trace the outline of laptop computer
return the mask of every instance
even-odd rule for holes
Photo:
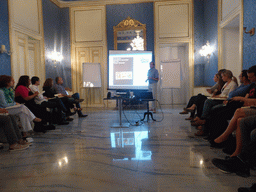
[[[135,98],[138,100],[152,100],[153,99],[153,95],[152,92],[144,91],[142,92],[138,92],[135,94]]]

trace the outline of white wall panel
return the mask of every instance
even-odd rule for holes
[[[40,29],[39,24],[39,13],[38,0],[10,0],[10,3],[13,15],[12,13],[12,15],[14,23],[25,28],[33,31],[39,33]]]
[[[189,5],[187,4],[174,4],[170,5],[164,5],[157,7],[159,8],[158,12],[159,16],[158,15],[159,31],[159,38],[174,37],[188,37],[189,35]]]
[[[28,69],[28,75],[31,77],[36,75],[35,72],[35,63],[36,65],[35,58],[35,50],[33,49],[29,49],[28,54],[29,54],[28,63],[29,64]]]
[[[223,66],[224,68],[232,71],[234,76],[237,78],[241,72],[242,68],[239,57],[239,28],[231,28],[225,29],[224,27],[223,32]]]
[[[230,15],[233,10],[240,6],[240,1],[242,0],[222,0],[222,20],[223,20],[229,15]]]
[[[101,41],[103,40],[103,36],[102,31],[104,31],[102,28],[102,10],[79,10],[75,11],[75,40],[76,42],[89,41]]]
[[[25,52],[26,54],[25,50],[25,46],[23,45],[19,45],[18,49],[19,51],[19,55],[18,53],[19,59],[18,58],[19,66],[19,70],[20,68],[19,75],[25,75],[26,73],[26,69],[25,71],[26,67],[26,63]],[[18,80],[18,76],[17,79],[16,82],[18,82],[17,80]],[[17,73],[17,77],[18,75]]]

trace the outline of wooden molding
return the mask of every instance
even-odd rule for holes
[[[49,0],[52,2],[56,5],[61,8],[73,7],[90,6],[106,5],[115,4],[128,4],[141,3],[158,2],[164,2],[167,0],[103,0],[91,1],[93,0],[85,1],[78,1],[68,2],[60,0]],[[169,2],[192,2],[192,0],[169,0]]]

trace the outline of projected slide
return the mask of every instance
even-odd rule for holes
[[[152,52],[150,51],[110,51],[109,54],[109,89],[147,89],[148,87],[148,83],[144,81],[147,79],[147,73],[149,69],[149,64],[152,60]]]
[[[115,57],[113,58],[114,72],[115,76],[114,80],[114,84],[117,85],[133,85],[133,58],[131,57]]]

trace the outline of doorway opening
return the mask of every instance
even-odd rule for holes
[[[241,38],[242,38],[240,34],[240,14],[235,17],[223,27],[221,28],[222,36],[222,44],[221,42],[222,48],[222,63],[223,68],[227,69],[232,71],[233,74],[237,79],[242,69],[241,48],[240,50],[241,44]]]
[[[159,84],[160,91],[159,100],[162,105],[185,105],[189,98],[189,43],[171,43],[169,44],[161,44],[159,52],[160,60],[160,72],[159,70],[160,78],[160,86]]]

